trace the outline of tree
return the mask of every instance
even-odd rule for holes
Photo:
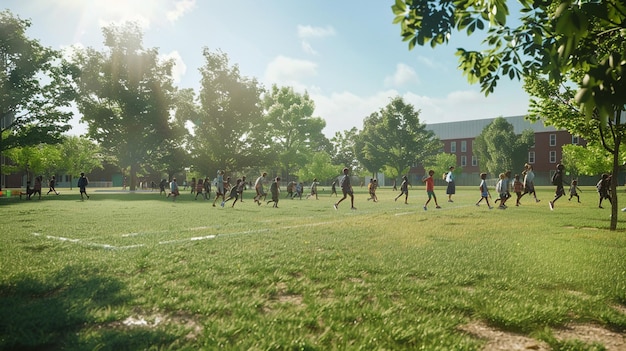
[[[434,156],[429,157],[425,162],[424,166],[426,173],[431,169],[435,171],[435,174],[441,175],[449,171],[450,166],[455,166],[453,174],[458,174],[462,173],[462,168],[456,166],[457,160],[457,158],[455,154],[439,153]]]
[[[341,172],[344,166],[334,165],[331,161],[330,155],[323,151],[319,151],[314,153],[310,161],[299,169],[297,173],[299,180],[309,182],[316,178],[321,181],[327,180],[331,179]]]
[[[375,173],[381,169],[374,168],[381,164],[391,177],[395,177],[407,172],[412,165],[422,163],[441,148],[441,144],[432,131],[426,130],[426,125],[419,122],[419,111],[415,110],[413,106],[405,103],[401,97],[394,97],[386,107],[374,113],[364,120],[364,130],[360,133],[357,143],[359,160],[370,172]]]
[[[206,169],[213,174],[219,169],[230,171],[269,161],[269,146],[264,145],[262,141],[251,137],[255,129],[261,128],[262,112],[260,95],[264,91],[257,80],[242,76],[237,65],[230,67],[227,55],[221,52],[212,52],[206,47],[202,52],[206,63],[200,70],[202,76],[199,97],[200,102],[195,119],[190,120],[193,124],[194,135],[190,139],[189,145],[192,151],[194,165],[196,169]]]
[[[273,85],[269,92],[264,95],[263,106],[265,113],[262,125],[266,126],[264,139],[271,143],[273,151],[277,156],[282,175],[285,179],[299,168],[304,166],[314,153],[323,149],[329,143],[322,131],[326,124],[322,118],[313,116],[315,105],[307,93],[301,94],[294,92],[293,88]]]
[[[611,153],[613,174],[617,174],[621,164],[619,151],[626,128],[626,121],[623,116],[626,103],[626,28],[626,4],[622,0],[586,1],[562,0],[558,2],[544,1],[520,0],[522,14],[517,27],[508,27],[507,20],[509,13],[506,0],[498,0],[482,2],[445,0],[396,0],[392,8],[396,16],[394,22],[400,24],[402,38],[409,43],[409,49],[429,42],[432,47],[448,43],[454,30],[470,33],[488,28],[484,42],[487,48],[482,51],[457,50],[461,68],[471,83],[480,83],[482,90],[487,94],[493,91],[500,77],[519,78],[534,74],[548,77],[548,81],[558,84],[578,73],[573,83],[576,88],[575,100],[584,116],[600,121],[598,131],[612,141],[612,145],[605,145]],[[612,202],[611,229],[616,230],[618,203],[615,195]],[[617,177],[612,177],[611,192],[616,195]]]
[[[61,56],[59,52],[42,46],[39,41],[26,37],[26,31],[30,26],[31,22],[14,16],[6,9],[0,15],[0,154],[13,148],[58,143],[63,139],[62,133],[70,129],[69,121],[73,113],[63,109],[69,106],[74,97],[71,82],[72,67]]]
[[[341,132],[336,132],[331,141],[332,147],[331,156],[332,164],[342,165],[353,170],[357,170],[361,169],[361,165],[360,165],[356,155],[356,144],[359,132],[357,128],[353,127],[352,129]]]
[[[530,129],[523,131],[521,135],[515,134],[513,125],[506,121],[502,116],[493,120],[474,140],[474,151],[477,157],[480,161],[481,171],[485,171],[493,175],[503,173],[508,170],[522,169],[527,158],[528,151],[534,144],[534,132]]]
[[[64,172],[70,175],[70,187],[71,189],[73,184],[72,176],[78,176],[82,172],[88,174],[97,168],[102,168],[103,158],[100,146],[85,137],[77,136],[68,136],[59,146],[59,152],[63,155],[63,159],[59,162],[57,172],[60,173]]]
[[[116,157],[121,168],[130,168],[130,190],[136,190],[136,174],[141,167],[154,157],[155,153],[176,135],[172,131],[170,120],[170,113],[173,107],[173,95],[176,90],[173,86],[171,72],[173,60],[163,62],[159,59],[157,49],[144,49],[142,45],[143,35],[137,25],[126,24],[121,26],[112,25],[103,29],[106,51],[100,52],[90,48],[76,52],[75,61],[80,68],[80,74],[76,80],[79,90],[78,107],[84,121],[88,124],[88,136],[97,142],[105,150]]]

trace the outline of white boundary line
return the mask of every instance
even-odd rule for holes
[[[158,245],[164,245],[206,240],[213,239],[219,237],[227,236],[244,235],[258,233],[269,232],[273,230],[290,229],[320,226],[336,223],[338,221],[325,221],[327,222],[322,222],[288,226],[277,228],[270,228],[237,232],[218,234],[214,234],[203,236],[199,236],[188,238],[178,239],[158,242]],[[47,239],[93,247],[111,250],[134,249],[132,248],[146,247],[146,244],[141,244],[122,246],[118,246],[89,242],[79,239],[75,239],[57,236],[46,235],[34,232],[33,236],[43,237]],[[186,231],[191,231],[207,229],[212,227],[196,227],[194,228],[187,228]],[[143,233],[131,233],[127,234],[123,234],[122,237],[130,237],[145,234]],[[160,233],[169,232],[167,231],[157,232]]]

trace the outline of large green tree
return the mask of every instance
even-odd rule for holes
[[[356,145],[359,133],[359,131],[355,126],[349,130],[345,130],[342,132],[335,132],[335,135],[330,139],[332,147],[331,156],[332,163],[338,165],[342,165],[351,169],[352,170],[360,170],[361,166],[356,155]]]
[[[64,60],[59,52],[42,46],[39,41],[29,38],[25,33],[32,23],[12,15],[9,11],[0,12],[0,153],[13,148],[31,146],[42,144],[54,144],[62,141],[62,133],[70,129],[69,121],[72,115],[67,108],[75,96],[71,83],[72,67]]]
[[[415,110],[413,105],[405,103],[401,97],[394,97],[387,106],[372,114],[364,120],[364,127],[359,135],[357,143],[357,155],[360,161],[370,172],[375,173],[382,170],[377,166],[381,165],[386,174],[392,178],[407,172],[413,164],[422,164],[429,157],[435,154],[441,147],[441,142],[437,139],[432,131],[426,130],[426,125],[421,123],[419,119],[419,111]]]
[[[273,153],[277,154],[277,159],[283,178],[287,179],[290,174],[294,174],[298,169],[306,165],[315,153],[325,149],[330,143],[321,131],[327,125],[322,118],[313,116],[315,105],[307,93],[301,94],[295,92],[292,87],[280,87],[273,85],[269,91],[264,95],[263,106],[265,113],[262,124],[265,128],[265,140],[272,145]]]
[[[614,130],[607,134],[602,132],[605,128],[601,126],[602,121],[598,118],[588,118],[580,111],[580,107],[575,101],[575,90],[569,84],[558,84],[535,75],[527,76],[524,82],[524,88],[531,96],[530,106],[528,118],[532,120],[543,120],[546,125],[552,125],[558,128],[565,129],[587,141],[587,145],[564,145],[563,150],[563,160],[569,171],[575,174],[596,175],[611,172],[613,160],[612,156],[613,152],[620,152],[619,158],[622,162],[626,159],[623,150],[615,149],[613,137],[620,135],[621,129]],[[609,129],[615,127],[612,120],[607,122]]]
[[[514,126],[501,117],[495,119],[488,125],[484,129],[479,136],[475,137],[473,150],[475,152],[481,166],[481,171],[485,171],[493,175],[503,173],[508,170],[522,169],[527,159],[528,152],[535,142],[534,137],[534,132],[530,129],[523,131],[521,135],[515,135]]]
[[[112,25],[103,29],[105,50],[100,52],[90,48],[76,52],[75,61],[80,68],[80,74],[76,80],[79,90],[78,107],[83,116],[82,120],[88,124],[88,136],[99,143],[103,149],[116,157],[121,168],[130,168],[130,190],[136,189],[136,175],[143,165],[154,157],[160,148],[167,146],[169,140],[178,137],[172,131],[170,121],[175,89],[171,73],[173,61],[164,61],[159,58],[157,48],[145,49],[142,44],[143,34],[137,25],[128,23],[120,26]]]
[[[193,135],[190,139],[194,169],[201,171],[207,170],[213,176],[217,170],[223,169],[231,172],[269,161],[270,157],[266,157],[270,150],[270,145],[266,145],[251,136],[254,130],[262,127],[262,105],[260,97],[263,89],[256,79],[249,78],[242,75],[237,65],[231,66],[227,55],[221,51],[213,52],[206,48],[202,51],[206,63],[200,68],[201,76],[201,89],[199,93],[199,105],[194,115],[190,120],[193,124]]]
[[[501,76],[513,78],[527,77],[532,74],[545,75],[550,82],[561,83],[573,72],[580,72],[579,78],[573,81],[576,91],[575,100],[584,116],[599,119],[599,132],[612,137],[613,174],[618,174],[621,163],[619,152],[626,127],[626,120],[622,115],[626,105],[626,3],[622,0],[588,1],[569,0],[549,1],[517,0],[521,7],[521,12],[513,28],[506,23],[510,15],[506,0],[476,1],[440,0],[396,0],[392,10],[396,16],[394,22],[400,24],[402,38],[409,43],[409,48],[429,43],[432,47],[448,43],[454,31],[464,31],[468,34],[487,29],[486,37],[480,51],[461,48],[457,50],[460,67],[471,83],[478,82],[485,93],[492,92]],[[617,201],[612,201],[611,230],[617,229]],[[617,177],[612,177],[611,187],[615,195]]]

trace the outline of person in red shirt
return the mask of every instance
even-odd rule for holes
[[[428,177],[424,177],[422,181],[426,184],[426,189],[428,197],[428,199],[425,203],[423,208],[427,211],[427,206],[431,200],[433,198],[437,209],[438,209],[442,208],[438,205],[437,199],[434,192],[434,180],[433,175],[435,174],[434,170],[429,170],[429,175]]]

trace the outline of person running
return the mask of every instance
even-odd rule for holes
[[[340,185],[343,193],[343,197],[336,202],[333,206],[335,210],[339,210],[338,209],[339,204],[349,196],[350,196],[351,200],[351,210],[357,210],[354,206],[354,196],[350,178],[349,174],[349,170],[347,167],[343,169],[343,177],[341,178]]]
[[[334,195],[333,194],[337,197],[338,196],[337,193],[336,189],[337,181],[338,180],[334,180],[331,185],[331,192],[330,196]]]
[[[239,198],[239,194],[240,194],[239,190],[242,183],[242,179],[237,179],[236,181],[236,185],[232,187],[229,194],[227,198],[224,199],[221,204],[221,207],[224,207],[225,203],[233,199],[234,199],[234,201],[231,207],[234,207],[235,204]]]
[[[520,180],[520,176],[517,174],[515,174],[513,184],[513,191],[515,192],[516,196],[516,206],[520,206],[520,200],[522,196],[522,192],[524,188],[523,184]]]
[[[260,207],[261,203],[261,197],[265,197],[267,195],[264,191],[263,184],[265,181],[265,177],[267,176],[267,172],[263,172],[262,175],[257,178],[255,182],[255,187],[256,195],[254,198],[254,202],[258,204]]]
[[[280,193],[280,188],[279,184],[281,179],[280,177],[276,177],[274,181],[271,185],[270,188],[270,193],[272,197],[272,199],[266,203],[268,204],[274,201],[273,208],[278,208],[278,205]]]
[[[206,177],[205,178],[203,183],[204,189],[204,196],[205,200],[209,200],[211,195],[211,182],[208,176]]]
[[[241,179],[241,183],[235,187],[238,189],[238,199],[241,204],[243,201],[243,192],[246,188],[246,177],[245,175],[240,178]],[[234,202],[233,205],[234,207]]]
[[[596,186],[599,196],[599,208],[603,208],[602,205],[603,200],[606,199],[611,203],[610,190],[610,182],[611,178],[609,174],[604,173],[601,177]]]
[[[489,198],[491,198],[486,181],[487,173],[481,173],[480,176],[481,181],[480,184],[479,188],[481,193],[481,197],[477,203],[476,202],[476,206],[479,206],[483,199],[485,200],[487,204],[489,209],[490,209],[494,208],[490,205],[489,200]]]
[[[403,195],[405,196],[404,203],[407,204],[408,204],[408,179],[406,175],[402,177],[402,182],[400,186],[400,194],[398,194],[394,200],[395,201]]]
[[[56,184],[56,180],[54,174],[49,181],[49,190],[47,193],[47,195],[51,193],[49,192],[53,192],[57,195],[59,195],[55,188]]]
[[[556,186],[555,192],[555,196],[552,201],[549,202],[549,206],[550,210],[554,210],[554,205],[556,201],[560,198],[565,195],[565,192],[563,182],[564,181],[563,176],[564,167],[561,163],[557,165],[557,170],[552,178],[552,184]]]
[[[434,190],[434,180],[433,176],[436,172],[433,170],[429,170],[428,175],[428,177],[426,177],[422,180],[426,185],[426,191],[428,196],[428,200],[424,204],[423,208],[426,212],[427,208],[427,206],[430,202],[433,198],[436,206],[436,210],[441,208],[438,204],[436,196]]]
[[[195,188],[195,192],[196,194],[194,199],[197,200],[198,195],[203,196],[204,185],[204,181],[202,178],[198,178]],[[195,179],[194,177],[194,181],[195,183]]]
[[[499,180],[496,186],[496,190],[499,194],[498,198],[493,202],[496,203],[500,202],[499,209],[506,209],[507,207],[505,204],[510,197],[511,197],[510,192],[510,188],[511,184],[510,181],[510,177],[511,171],[507,171],[506,173],[501,173],[499,176]]]
[[[537,197],[535,190],[534,181],[535,175],[533,170],[533,166],[530,164],[526,163],[524,169],[523,173],[524,177],[523,183],[524,187],[524,191],[521,196],[522,197],[526,194],[532,194],[535,200],[535,202],[540,202],[540,201]]]
[[[575,197],[577,198],[577,202],[580,203],[580,198],[578,192],[581,192],[582,194],[582,190],[578,187],[578,183],[575,179],[571,182],[569,190],[570,196],[568,200],[569,201],[571,201],[572,198]]]
[[[371,200],[374,202],[378,202],[377,196],[376,194],[376,190],[378,186],[377,179],[370,179],[370,182],[368,186],[368,191],[370,196],[371,197],[366,200]]]
[[[304,188],[304,184],[301,182],[300,182],[295,185],[295,194],[293,198],[298,197],[301,201],[302,197]]]
[[[173,200],[175,203],[177,196],[180,196],[179,187],[177,183],[176,178],[173,178],[169,185],[170,187],[170,193],[167,195],[168,199],[171,195],[173,198]]]
[[[455,167],[454,166],[450,166],[448,171],[446,175],[445,181],[447,182],[446,194],[448,195],[448,202],[453,202],[452,197],[455,193],[455,188],[456,190],[455,184],[455,180],[454,171]]]
[[[295,181],[289,181],[286,187],[286,198],[293,198],[294,194],[295,185]]]
[[[86,196],[88,200],[91,197],[86,193],[86,188],[89,183],[88,178],[86,177],[84,172],[80,172],[80,177],[78,181],[78,185],[80,192],[81,200],[84,200],[84,196]]]
[[[306,197],[307,200],[310,196],[315,196],[316,200],[318,200],[318,193],[317,188],[319,184],[317,178],[314,178],[311,185],[310,190],[310,195],[309,193]]]
[[[224,200],[226,196],[226,194],[225,196],[227,190],[225,187],[226,182],[225,181],[223,176],[225,172],[222,170],[218,172],[216,188],[216,197],[214,198],[214,202],[212,205],[214,208],[216,203],[220,197]]]
[[[166,192],[165,188],[167,185],[167,181],[166,179],[162,179],[160,183],[159,182],[160,194],[158,195],[166,194]]]

